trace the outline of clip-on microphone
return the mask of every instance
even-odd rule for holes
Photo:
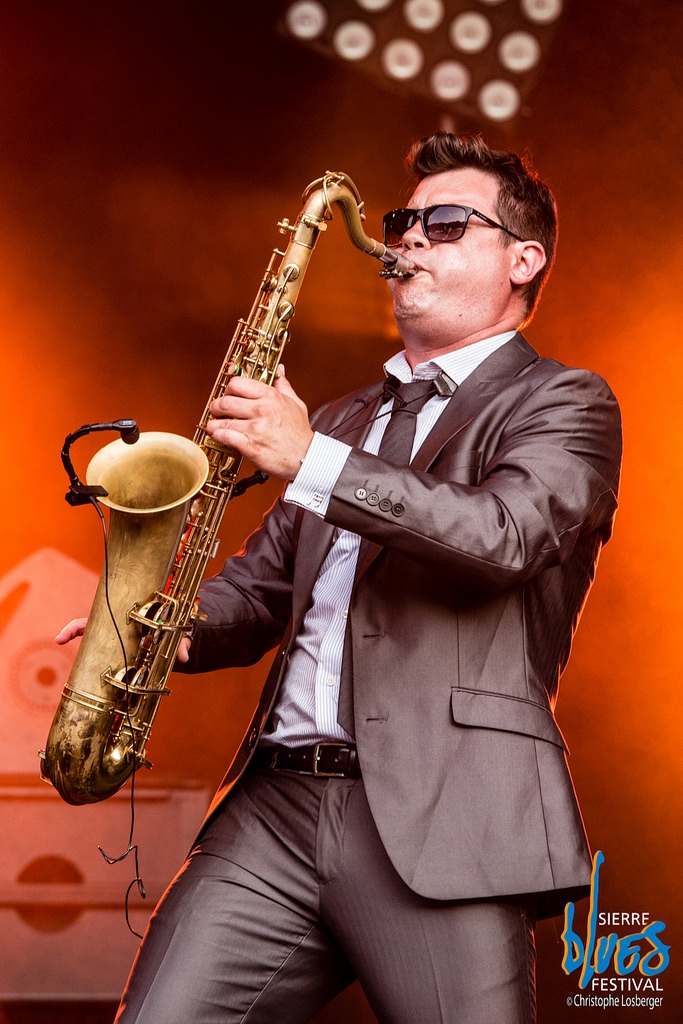
[[[458,386],[442,369],[434,379],[435,394],[441,397],[452,397]],[[399,393],[399,389],[401,384],[400,380],[393,375],[389,375],[383,385],[382,405],[392,398],[403,405],[405,404]]]
[[[65,496],[66,501],[72,506],[94,503],[96,497],[106,497],[108,493],[101,485],[87,485],[82,483],[75,472],[69,453],[71,445],[80,438],[92,432],[98,431],[115,430],[119,432],[123,441],[128,444],[133,444],[138,441],[140,434],[136,421],[132,419],[121,419],[116,421],[90,424],[85,425],[66,437],[61,453],[62,463],[69,477],[70,483],[69,489]]]

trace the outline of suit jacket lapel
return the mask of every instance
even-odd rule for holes
[[[446,443],[455,437],[472,419],[488,401],[507,385],[508,381],[537,359],[538,355],[521,334],[517,335],[482,362],[465,380],[458,388],[432,430],[410,463],[414,469],[426,471]]]

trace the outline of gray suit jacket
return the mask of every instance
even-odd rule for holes
[[[601,377],[540,357],[519,334],[481,364],[456,392],[409,468],[398,468],[355,447],[336,485],[325,521],[279,500],[239,554],[202,587],[202,609],[209,614],[193,642],[189,671],[251,663],[276,644],[280,646],[252,725],[211,807],[211,816],[245,766],[272,707],[287,659],[335,526],[354,531],[373,542],[354,591],[350,612],[356,738],[368,800],[380,835],[396,870],[415,892],[437,899],[485,898],[523,893],[538,893],[540,915],[558,913],[566,901],[588,891],[590,856],[567,765],[565,743],[552,714],[559,680],[602,545],[611,536],[622,448],[618,403]],[[379,407],[379,383],[323,408],[314,420],[317,429],[359,445]],[[392,508],[366,502],[367,491],[390,499]]]

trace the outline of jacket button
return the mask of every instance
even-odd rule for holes
[[[392,503],[390,499],[386,498],[379,501],[379,509],[384,512],[387,512],[392,509]]]
[[[399,517],[403,515],[405,511],[405,507],[402,503],[397,503],[392,506],[391,510],[394,516]]]
[[[380,496],[375,492],[370,492],[367,496],[366,500],[369,505],[374,506],[378,505],[380,501]]]
[[[355,498],[362,501],[366,499],[367,495],[367,490],[362,487],[358,487],[354,493]]]
[[[258,736],[258,732],[256,729],[252,729],[248,737],[247,743],[249,748],[253,748],[256,743]]]

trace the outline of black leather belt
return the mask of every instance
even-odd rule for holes
[[[358,778],[362,775],[355,745],[339,743],[318,743],[313,745],[295,747],[275,746],[262,747],[255,752],[250,764],[255,768],[266,768],[289,771],[320,777]]]

